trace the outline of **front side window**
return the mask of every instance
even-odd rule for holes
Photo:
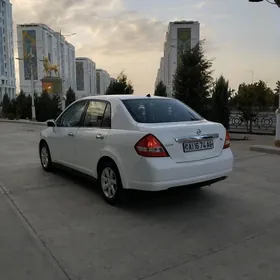
[[[84,123],[83,127],[99,127],[110,128],[111,124],[111,115],[110,104],[106,102],[102,101],[90,101],[85,116]]]
[[[136,122],[143,123],[155,123],[176,122],[197,121],[203,119],[197,113],[187,106],[181,102],[175,99],[167,99],[145,98],[141,98],[137,99],[128,99],[122,101],[132,117]]]
[[[82,115],[86,106],[87,101],[84,100],[76,103],[69,107],[59,118],[56,122],[58,127],[79,127],[80,125]]]

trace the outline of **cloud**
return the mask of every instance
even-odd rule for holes
[[[79,53],[83,48],[83,44],[87,50],[91,46],[93,52],[109,55],[121,55],[128,52],[143,51],[148,51],[160,48],[161,39],[164,33],[164,24],[160,21],[150,19],[142,17],[135,11],[131,10],[129,11],[124,8],[121,0],[61,0],[56,2],[48,0],[36,2],[29,0],[14,0],[14,17],[18,23],[31,22],[41,22],[47,24],[53,29],[58,31],[62,29],[62,33],[70,33],[74,32],[78,34],[73,40],[79,42]]]
[[[196,9],[200,9],[204,8],[207,4],[209,2],[205,1],[201,1],[203,2],[199,2],[194,5],[194,6]]]
[[[140,4],[130,0],[61,0],[57,1],[45,0],[12,0],[13,8],[14,24],[29,23],[45,23],[55,30],[67,34],[76,33],[76,36],[66,37],[69,42],[76,46],[76,55],[89,57],[95,61],[98,68],[104,68],[114,77],[124,69],[135,86],[136,93],[146,93],[153,89],[154,81],[163,49],[164,36],[168,25],[168,21],[192,18],[201,22],[201,39],[205,39],[205,52],[207,57],[214,58],[214,67],[217,73],[223,73],[236,85],[243,81],[241,69],[260,69],[259,64],[264,70],[259,70],[267,81],[276,79],[279,72],[279,62],[277,65],[277,49],[268,46],[279,45],[275,35],[278,31],[272,26],[277,26],[273,18],[277,19],[276,8],[267,13],[270,28],[260,37],[258,31],[264,28],[260,26],[258,15],[248,19],[247,12],[242,12],[242,8],[240,1],[224,0],[192,0],[186,1],[176,0],[171,3],[163,1],[160,8],[154,3],[152,13],[149,0],[143,0]],[[254,7],[266,7],[271,5],[257,5]],[[155,15],[161,18],[150,18]],[[276,13],[272,18],[271,13]],[[247,5],[245,1],[242,5]]]
[[[124,5],[122,0],[61,0],[57,1],[45,0],[13,0],[13,6],[14,24],[33,23],[42,23],[46,24],[56,31],[62,31],[62,34],[67,34],[76,33],[75,36],[65,38],[76,47],[76,56],[86,56],[92,59],[97,63],[97,67],[106,69],[111,75],[117,75],[124,68],[131,80],[138,84],[135,91],[142,92],[153,84],[151,76],[156,75],[157,61],[154,66],[149,68],[148,74],[142,71],[146,67],[146,63],[150,63],[146,58],[156,57],[162,50],[164,35],[166,27],[165,23],[156,19],[147,18],[134,10],[128,10]],[[135,81],[139,79],[137,67],[141,68],[142,74],[141,81],[148,79],[148,84]]]

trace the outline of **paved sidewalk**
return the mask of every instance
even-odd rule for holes
[[[35,125],[39,125],[44,126],[46,125],[46,122],[31,121],[29,120],[12,120],[4,119],[0,119],[0,122],[9,123],[25,124]]]
[[[37,236],[35,231],[25,218],[21,212],[13,203],[13,202],[0,186],[0,255],[0,279],[7,280],[63,280],[68,279],[61,269],[60,270],[53,257],[41,241]]]
[[[250,147],[250,150],[253,151],[265,153],[270,154],[280,155],[280,148],[278,147],[267,145],[254,145]]]
[[[0,122],[0,185],[4,188],[0,190],[0,279],[7,280],[142,280],[233,280],[237,279],[250,280],[279,280],[280,270],[280,238],[280,187],[279,156],[249,151],[250,145],[272,143],[273,137],[256,136],[247,141],[232,141],[232,148],[235,158],[234,172],[224,181],[198,191],[191,191],[187,189],[176,189],[172,191],[160,193],[137,193],[129,197],[127,203],[121,207],[112,207],[104,202],[93,181],[84,180],[69,173],[60,171],[49,173],[43,171],[40,165],[38,154],[39,133],[44,127],[19,123],[15,124]]]

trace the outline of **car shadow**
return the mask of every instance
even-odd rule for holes
[[[209,208],[217,204],[219,198],[215,196],[213,192],[210,189],[210,187],[206,187],[199,189],[194,189],[190,187],[186,186],[187,187],[179,187],[170,189],[165,191],[155,192],[129,191],[127,193],[123,204],[122,205],[122,209],[137,212],[147,213],[156,211],[160,211],[164,208],[164,212],[171,210],[185,211],[189,209],[195,210],[196,209]]]
[[[53,175],[57,176],[64,179],[66,181],[70,181],[76,185],[77,185],[87,191],[95,193],[95,194],[100,196],[100,200],[102,200],[101,193],[100,189],[98,188],[98,184],[96,180],[95,179],[91,177],[81,173],[75,170],[68,168],[64,166],[56,165],[56,168],[52,171]]]
[[[212,207],[221,200],[219,193],[211,190],[211,186],[202,188],[194,188],[186,186],[187,187],[177,187],[164,191],[154,192],[131,190],[126,190],[122,199],[119,204],[112,206],[108,204],[108,207],[114,207],[122,209],[122,211],[148,213],[152,211],[161,211],[163,208],[165,213],[168,209],[177,210],[179,211],[194,208],[195,209],[210,208]],[[55,170],[54,175],[64,178],[66,180],[71,180],[72,183],[81,187],[88,192],[92,193],[97,197],[99,202],[106,204],[102,197],[102,195],[96,180],[89,176],[80,173],[74,170],[59,166],[60,167]]]

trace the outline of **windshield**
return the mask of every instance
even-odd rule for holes
[[[181,102],[175,99],[167,99],[145,98],[133,99],[122,100],[125,106],[135,121],[141,123],[155,123],[176,122],[197,121],[203,119],[199,115],[190,108]]]

